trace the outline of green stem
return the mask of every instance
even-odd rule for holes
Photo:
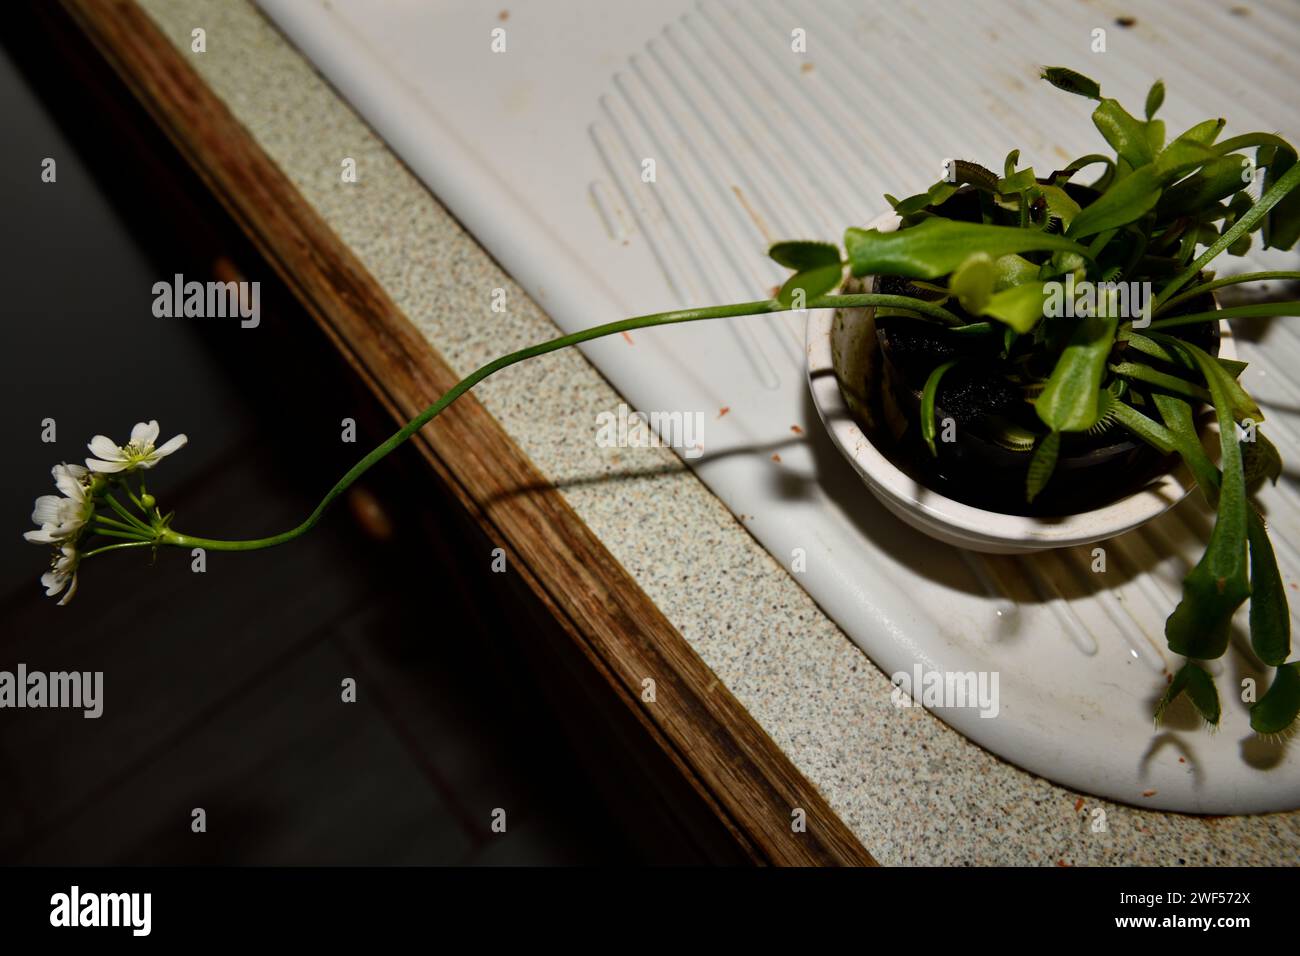
[[[1170,454],[1175,448],[1174,439],[1170,431],[1123,402],[1117,400],[1111,413],[1115,421],[1137,437],[1143,440],[1163,454]]]
[[[109,504],[112,509],[120,515],[123,520],[136,530],[142,532],[148,536],[153,536],[153,529],[148,525],[143,523],[111,495],[106,493],[103,497],[104,501]]]
[[[935,419],[935,405],[938,387],[942,378],[946,372],[958,363],[961,359],[952,359],[937,366],[929,375],[923,389],[921,405],[921,432],[932,456],[937,456],[937,451],[934,440],[936,432]]]
[[[327,507],[368,470],[403,443],[475,385],[496,372],[525,360],[606,336],[656,326],[722,318],[740,317],[791,311],[792,307],[774,298],[728,305],[664,312],[628,318],[582,330],[504,355],[482,366],[460,381],[435,402],[359,461],[329,490],[309,516],[296,527],[276,535],[257,539],[235,540],[203,538],[165,529],[157,537],[159,543],[180,547],[227,551],[248,551],[269,548],[294,540],[312,529],[319,521]],[[906,309],[951,326],[962,325],[962,320],[948,311],[923,300],[902,296],[866,293],[862,294],[820,296],[806,303],[808,309],[831,308],[879,307]]]
[[[1100,232],[1094,239],[1089,248],[1089,254],[1091,258],[1095,259],[1101,250],[1105,248],[1118,232],[1117,228]]]
[[[1206,402],[1210,401],[1210,393],[1205,389],[1177,376],[1162,372],[1143,363],[1122,362],[1110,366],[1110,370],[1121,377],[1142,382],[1193,400]]]
[[[1002,325],[996,328],[992,322],[982,321],[954,327],[948,330],[951,334],[959,335],[980,336],[993,333],[1002,329],[1008,329],[1009,327]]]
[[[1237,306],[1210,311],[1168,317],[1151,322],[1144,331],[1156,331],[1214,320],[1227,320],[1245,318],[1272,318],[1284,316],[1300,316],[1300,300],[1286,301]]]
[[[1248,282],[1281,279],[1300,280],[1300,271],[1284,270],[1276,270],[1240,274],[1222,278],[1193,287],[1167,300],[1156,311],[1156,315],[1185,301],[1227,286]]]
[[[122,538],[137,542],[149,544],[153,542],[153,532],[150,530],[148,538],[142,537],[140,532],[130,532],[118,531],[107,528],[97,528],[94,533],[105,537]]]
[[[124,477],[121,483],[121,486],[132,502],[139,510],[143,514],[148,518],[149,512],[141,500],[130,487],[128,480]]]
[[[1073,161],[1066,167],[1053,173],[1052,180],[1053,184],[1059,186],[1068,181],[1078,172],[1091,165],[1101,163],[1107,166],[1107,175],[1112,174],[1114,167],[1114,161],[1107,156],[1100,154],[1089,154]]]
[[[132,541],[103,546],[87,552],[80,557],[82,561],[94,556],[102,553],[124,549],[143,547],[151,547],[155,545],[152,541]]]
[[[106,515],[100,514],[95,514],[94,519],[97,523],[120,530],[132,532],[134,536],[139,537],[142,532],[138,526],[114,519]],[[152,536],[151,530],[149,535]]]
[[[1258,132],[1243,134],[1217,143],[1212,148],[1216,154],[1221,156],[1229,154],[1238,150],[1255,146],[1273,146],[1288,150],[1293,148],[1283,139],[1273,134]]]

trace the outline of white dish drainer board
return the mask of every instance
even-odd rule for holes
[[[867,223],[883,210],[882,194],[910,195],[938,179],[943,159],[954,154],[998,167],[1009,148],[1044,172],[1101,146],[1084,101],[1050,89],[1035,76],[1041,62],[1073,66],[1100,80],[1106,92],[1137,109],[1156,75],[1169,89],[1162,115],[1172,132],[1215,114],[1230,118],[1225,135],[1255,129],[1300,135],[1300,102],[1291,88],[1300,46],[1300,12],[1285,0],[1253,0],[1245,17],[1221,3],[907,2],[876,0],[663,0],[657,3],[533,0],[491,4],[400,0],[258,0],[261,8],[565,331],[661,309],[762,298],[783,275],[764,253],[774,238],[839,238],[845,225]],[[1300,807],[1300,759],[1293,748],[1254,739],[1233,688],[1254,669],[1235,648],[1217,667],[1226,717],[1213,736],[1186,718],[1153,731],[1150,712],[1176,659],[1165,650],[1161,627],[1210,523],[1197,501],[1107,544],[1107,573],[1093,574],[1090,548],[1026,557],[986,557],[940,545],[909,529],[879,506],[823,434],[804,382],[803,318],[782,316],[681,326],[589,344],[583,350],[635,408],[705,413],[704,454],[689,465],[783,565],[801,547],[808,566],[796,579],[881,669],[998,672],[999,714],[991,720],[968,708],[935,711],[961,733],[1014,763],[1076,789],[1145,807],[1222,814]],[[1300,461],[1300,339],[1280,321],[1258,335],[1237,329],[1247,382],[1269,417],[1265,429],[1289,461]],[[1283,573],[1293,589],[1300,569],[1300,494],[1290,476],[1262,495]],[[1252,255],[1251,268],[1296,268],[1296,254]],[[490,49],[496,29],[505,30],[505,53]],[[1094,54],[1095,29],[1105,29],[1107,50]],[[655,182],[643,182],[646,158],[655,159]],[[800,29],[807,49],[791,48]]]

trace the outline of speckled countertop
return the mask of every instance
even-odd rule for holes
[[[602,449],[591,440],[591,422],[621,399],[579,353],[569,350],[516,366],[479,385],[475,393],[690,643],[880,862],[887,864],[1294,864],[1300,857],[1300,813],[1240,818],[1200,818],[1131,809],[1058,787],[991,756],[919,708],[895,709],[888,678],[865,657],[709,491],[664,448]],[[139,0],[321,216],[347,244],[451,366],[464,373],[504,351],[552,337],[557,329],[299,54],[246,0]],[[357,159],[359,182],[341,185],[338,164],[345,155]],[[508,288],[511,312],[490,312],[490,289]],[[206,29],[207,52],[190,53],[191,30]],[[1097,807],[1105,809],[1105,830],[1094,832]]]

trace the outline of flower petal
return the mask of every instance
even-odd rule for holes
[[[135,425],[132,430],[130,440],[134,444],[141,448],[152,445],[157,439],[160,429],[157,420],[152,420],[147,423],[142,422]]]
[[[126,456],[122,449],[110,439],[102,435],[95,435],[88,444],[89,450],[100,459],[112,461],[124,461]],[[88,466],[94,471],[94,465]]]
[[[85,501],[84,487],[79,479],[68,466],[56,465],[53,470],[56,486],[69,499],[79,502]],[[84,469],[77,468],[84,473]]]
[[[60,592],[66,585],[68,581],[68,574],[61,572],[52,570],[44,573],[40,580],[41,584],[46,588],[46,596],[52,596]]]
[[[44,544],[53,544],[55,540],[49,528],[42,528],[42,529],[25,532],[23,536],[25,540],[31,543]]]
[[[34,510],[30,519],[36,524],[42,526],[61,523],[62,517],[62,503],[66,499],[53,495],[42,495],[35,500]]]
[[[159,458],[164,457],[171,454],[185,446],[188,440],[186,434],[179,434],[166,442],[155,450],[155,456]]]
[[[78,583],[78,575],[73,572],[68,590],[60,600],[57,606],[64,606],[71,600],[77,591]]]
[[[106,461],[87,458],[85,461],[90,470],[102,473],[114,473],[119,472],[127,468],[127,464],[124,460]]]

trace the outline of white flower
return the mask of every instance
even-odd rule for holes
[[[51,563],[51,570],[42,575],[41,583],[46,589],[46,597],[52,597],[67,589],[65,593],[58,603],[61,606],[67,604],[75,594],[78,587],[77,572],[80,556],[75,547],[64,544]]]
[[[32,516],[33,522],[39,526],[39,530],[26,532],[23,537],[30,542],[47,544],[60,542],[76,536],[93,511],[93,506],[86,496],[88,471],[80,466],[60,464],[53,467],[52,472],[56,485],[64,496],[44,495],[37,498]]]
[[[93,471],[107,473],[130,471],[140,468],[147,469],[154,467],[160,459],[182,448],[187,443],[187,437],[183,434],[174,437],[156,449],[155,444],[160,431],[158,423],[154,420],[147,423],[137,423],[133,428],[130,439],[125,446],[115,445],[112,440],[102,435],[96,435],[87,446],[98,458],[86,458],[86,465]]]

